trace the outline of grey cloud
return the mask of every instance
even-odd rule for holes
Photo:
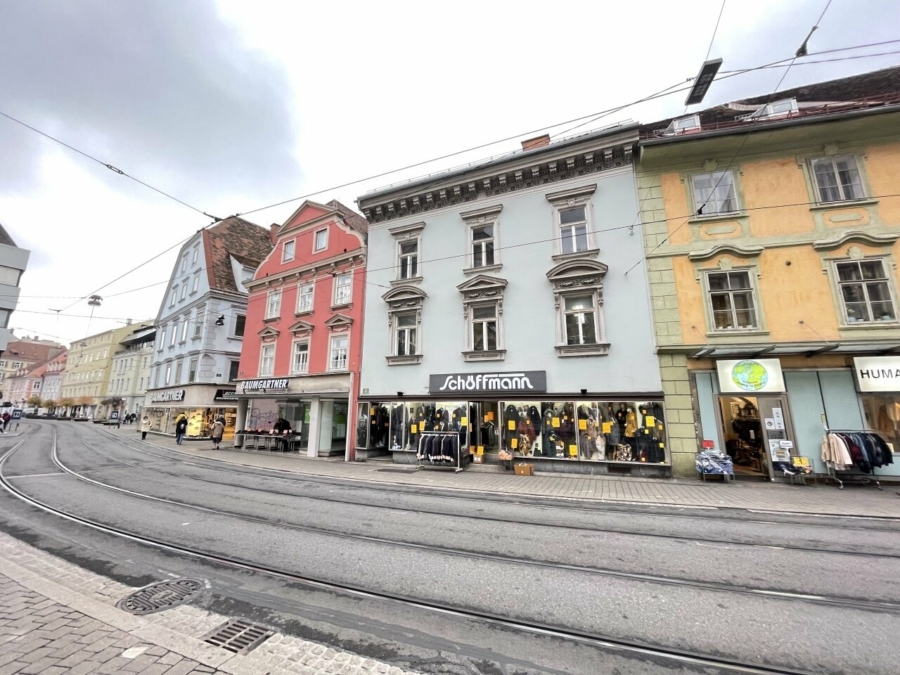
[[[213,201],[236,191],[253,195],[255,201],[295,192],[301,173],[293,156],[293,123],[290,113],[291,90],[281,67],[242,45],[236,31],[217,17],[213,3],[140,0],[113,2],[98,0],[0,0],[0,59],[3,75],[0,108],[186,200],[214,211]],[[36,164],[44,139],[0,117],[0,183],[9,191],[25,191],[35,177]],[[107,181],[123,180],[109,173]]]

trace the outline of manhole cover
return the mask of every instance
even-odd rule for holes
[[[160,582],[150,585],[131,594],[120,600],[117,606],[123,610],[138,615],[147,614],[171,608],[186,603],[201,593],[205,587],[202,581],[190,579],[179,579]]]
[[[245,654],[254,649],[275,633],[264,626],[237,619],[229,621],[208,634],[203,639],[206,643],[223,648],[234,653]]]

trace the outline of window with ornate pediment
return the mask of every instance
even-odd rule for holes
[[[465,360],[472,361],[503,360],[506,352],[502,317],[503,313],[503,300],[505,289],[508,283],[505,279],[480,274],[457,286],[463,297],[463,309],[466,328],[466,343],[462,353]]]
[[[391,285],[403,285],[418,282],[422,277],[421,260],[422,248],[421,244],[422,234],[426,224],[422,222],[390,228],[389,231],[395,240],[395,259],[396,273]]]
[[[461,213],[459,214],[466,224],[468,254],[467,259],[467,267],[463,273],[482,273],[501,269],[499,237],[499,217],[503,208],[502,204]]]
[[[558,356],[568,357],[606,355],[609,349],[603,318],[603,279],[608,267],[602,263],[591,260],[569,260],[554,267],[546,275],[552,285],[556,312],[556,349]]]
[[[391,353],[385,357],[389,365],[408,365],[421,363],[422,358],[422,312],[424,301],[427,297],[424,291],[414,286],[397,286],[381,296],[388,306],[388,319],[390,335]]]

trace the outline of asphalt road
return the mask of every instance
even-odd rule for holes
[[[42,423],[4,464],[2,473],[20,490],[59,509],[146,537],[369,591],[674,652],[689,652],[733,661],[817,673],[897,673],[900,651],[895,635],[900,627],[900,521],[779,516],[642,506],[578,507],[550,500],[464,496],[388,486],[366,486],[330,479],[324,481],[223,465],[210,460],[191,461],[160,448],[118,440],[89,424]],[[215,610],[275,625],[281,630],[426,673],[632,673],[717,672],[660,656],[525,633],[472,618],[462,618],[379,599],[367,599],[222,567],[139,545],[65,521],[23,504],[4,492],[0,499],[0,528],[53,553],[128,583],[147,583],[171,573],[210,579],[214,593],[203,600]],[[58,464],[52,454],[52,428],[56,427]],[[0,455],[13,443],[0,438]]]

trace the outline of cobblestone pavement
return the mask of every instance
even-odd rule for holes
[[[143,673],[150,675],[186,675],[190,673],[226,673],[230,675],[332,674],[349,675],[413,675],[396,667],[308,641],[278,633],[244,656],[205,643],[200,638],[230,618],[188,605],[141,617],[117,609],[114,603],[134,589],[78,567],[4,534],[0,535],[0,675],[43,674]]]
[[[527,477],[511,475],[491,466],[472,467],[461,473],[426,471],[397,472],[402,466],[379,461],[360,463],[308,458],[296,455],[237,450],[225,443],[217,452],[206,442],[186,442],[180,447],[169,437],[152,434],[146,439],[149,444],[195,456],[200,456],[234,464],[312,475],[397,485],[425,486],[503,494],[694,507],[732,508],[797,513],[814,513],[879,517],[900,517],[900,487],[888,484],[882,493],[873,486],[849,486],[840,491],[832,484],[823,482],[804,486],[761,482],[733,482],[726,484],[716,481],[702,482],[696,479],[672,479],[546,474]],[[140,442],[132,426],[110,431],[131,443]]]

